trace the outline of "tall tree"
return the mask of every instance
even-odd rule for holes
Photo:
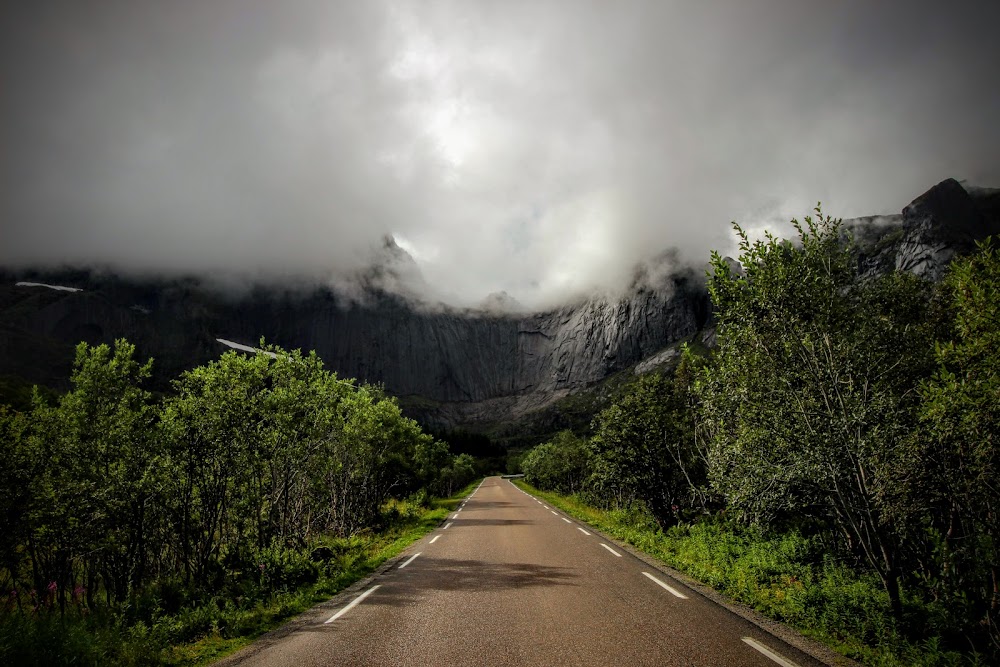
[[[683,393],[678,390],[674,379],[654,372],[640,378],[623,397],[599,414],[593,421],[594,434],[590,443],[595,455],[595,473],[591,483],[597,488],[625,487],[618,492],[643,500],[661,527],[673,526],[681,517],[683,512],[703,502],[698,489],[704,469],[693,451],[694,435],[692,414]]]
[[[561,493],[572,494],[582,491],[591,473],[591,453],[586,441],[567,430],[559,432],[551,441],[537,446],[527,452],[520,464],[528,482],[544,489],[554,490]]]
[[[82,342],[78,347],[71,380],[73,387],[53,408],[37,397],[31,414],[30,451],[35,460],[31,489],[32,507],[27,516],[31,531],[28,542],[37,588],[54,586],[61,603],[82,575],[91,593],[97,586],[98,576],[109,598],[121,603],[145,580],[149,553],[146,542],[154,509],[151,501],[158,478],[157,446],[149,437],[155,416],[148,393],[140,385],[150,375],[152,360],[142,365],[134,359],[135,347],[126,341],[117,340],[113,349],[106,345],[92,347]]]
[[[920,389],[924,400],[919,440],[929,486],[920,487],[914,501],[930,503],[936,532],[941,538],[936,552],[938,569],[933,587],[934,596],[943,598],[951,610],[969,606],[991,633],[994,645],[1000,647],[1000,260],[994,246],[987,241],[976,256],[958,260],[951,266],[943,284],[945,297],[954,314],[954,335],[936,347],[937,371]]]
[[[175,393],[164,402],[160,432],[166,443],[172,476],[163,501],[170,515],[179,566],[188,581],[205,584],[221,556],[224,545],[236,551],[244,550],[255,543],[261,520],[260,507],[264,481],[258,463],[265,445],[263,404],[270,358],[263,353],[249,356],[229,351],[218,360],[184,373],[174,384]]]
[[[711,436],[711,479],[731,507],[750,520],[765,521],[795,515],[833,521],[849,550],[859,553],[881,578],[896,613],[900,615],[900,536],[885,514],[897,492],[898,473],[913,466],[906,438],[916,419],[917,383],[931,371],[932,334],[925,315],[930,293],[928,285],[911,276],[899,274],[862,282],[850,243],[845,245],[840,222],[824,216],[817,206],[816,217],[792,222],[799,236],[793,244],[771,236],[752,242],[737,224],[744,274],[734,271],[729,263],[715,252],[709,288],[719,316],[717,360],[700,382],[704,424]]]

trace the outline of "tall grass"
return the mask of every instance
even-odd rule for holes
[[[867,665],[879,667],[951,667],[987,664],[976,655],[942,650],[939,638],[911,638],[893,621],[888,598],[879,580],[829,556],[820,540],[793,532],[776,535],[715,520],[680,525],[663,532],[641,504],[610,510],[596,509],[579,498],[541,491],[519,480],[515,484],[617,539],[627,543],[720,592],[794,628]],[[907,614],[916,615],[923,613],[918,600],[907,599]]]

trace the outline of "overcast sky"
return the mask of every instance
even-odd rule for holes
[[[752,226],[803,215],[820,199],[828,212],[845,217],[896,211],[946,176],[1000,187],[1000,54],[997,3],[832,1],[472,2],[136,1],[7,2],[0,13],[0,264],[98,263],[141,272],[235,272],[248,276],[328,275],[357,268],[387,232],[414,256],[434,293],[454,303],[472,303],[503,289],[528,306],[547,305],[594,286],[620,286],[637,262],[674,246],[691,262],[704,262],[710,249],[730,250],[729,220]]]

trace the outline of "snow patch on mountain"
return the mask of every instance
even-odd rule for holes
[[[20,281],[15,283],[15,286],[22,287],[42,287],[58,291],[77,292],[84,291],[80,288],[76,288],[64,286],[41,283]]]
[[[262,350],[256,348],[231,341],[225,339],[217,338],[216,341],[226,346],[236,350],[254,353],[261,352],[273,358],[278,358],[275,353]]]

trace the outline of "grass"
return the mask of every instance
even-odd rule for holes
[[[316,574],[314,582],[279,590],[260,599],[228,599],[214,597],[167,614],[159,611],[168,586],[140,601],[136,606],[149,605],[153,611],[131,608],[115,614],[105,610],[89,613],[81,607],[71,607],[65,614],[43,607],[36,613],[20,613],[0,606],[0,664],[32,666],[65,665],[160,665],[183,666],[206,665],[236,651],[295,616],[328,599],[341,590],[375,571],[380,565],[435,528],[479,483],[479,479],[449,499],[432,499],[428,507],[397,500],[386,507],[387,527],[378,532],[367,532],[347,538],[324,538],[313,547],[324,547],[327,557],[316,563],[308,555],[294,554],[290,558]],[[286,569],[296,566],[286,562]]]
[[[906,636],[892,619],[887,595],[876,577],[862,573],[830,557],[818,539],[805,537],[795,532],[773,535],[712,521],[680,525],[663,532],[641,506],[606,511],[590,506],[579,498],[541,491],[520,480],[513,483],[569,514],[626,543],[730,597],[825,644],[841,654],[868,665],[880,667],[955,667],[987,664],[982,657],[945,649],[937,637],[915,639]],[[910,599],[908,613],[920,614],[918,603]]]

